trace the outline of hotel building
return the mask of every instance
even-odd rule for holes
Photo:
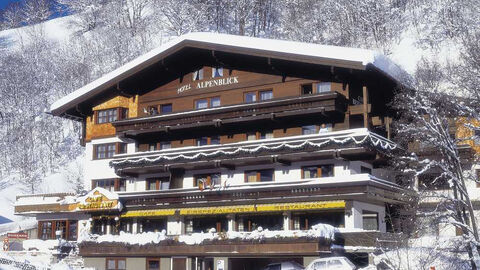
[[[395,183],[395,175],[387,169],[388,157],[400,150],[390,139],[393,110],[388,106],[404,72],[382,55],[368,50],[210,33],[193,33],[179,37],[88,84],[52,104],[50,114],[82,123],[81,143],[85,148],[85,185],[91,191],[82,196],[68,193],[18,196],[15,209],[17,214],[35,216],[38,221],[38,238],[55,239],[57,232],[64,239],[75,241],[80,238],[79,251],[87,266],[99,269],[209,269],[213,270],[260,269],[272,261],[296,261],[306,266],[313,258],[341,254],[360,264],[365,264],[378,239],[397,228],[395,210],[405,203],[406,190]],[[139,241],[148,235],[161,237],[151,243],[135,243],[135,234]],[[196,240],[207,235],[214,238],[192,243],[184,239]],[[330,232],[334,229],[335,237],[317,236]],[[111,241],[94,241],[111,234]],[[316,224],[329,224],[322,231]]]

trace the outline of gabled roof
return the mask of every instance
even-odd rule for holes
[[[51,105],[50,112],[54,115],[61,115],[78,104],[98,94],[134,74],[152,65],[183,48],[188,47],[210,49],[218,51],[235,51],[241,54],[265,57],[330,66],[363,70],[371,66],[398,82],[402,84],[407,75],[407,73],[383,55],[372,50],[344,47],[320,45],[311,43],[296,42],[252,37],[213,33],[198,32],[183,35],[145,54],[58,100]]]

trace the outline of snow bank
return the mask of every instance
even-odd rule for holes
[[[258,241],[266,239],[304,238],[316,239],[323,238],[329,240],[334,240],[338,229],[328,224],[319,224],[312,226],[311,230],[277,230],[271,231],[260,227],[256,230],[251,232],[236,232],[218,233],[212,228],[206,233],[195,233],[187,235],[173,236],[167,236],[165,230],[161,232],[149,232],[137,234],[126,233],[122,232],[118,235],[97,235],[83,234],[79,237],[78,242],[95,242],[99,243],[106,242],[124,243],[132,245],[158,244],[163,241],[168,240],[191,245],[201,244],[205,241],[212,240],[235,240]]]
[[[27,240],[23,241],[23,246],[24,250],[35,250],[47,252],[49,251],[56,250],[59,244],[59,240],[47,240],[33,239],[29,239],[31,240]]]

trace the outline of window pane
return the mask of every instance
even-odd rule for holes
[[[212,71],[212,77],[214,78],[218,77],[222,77],[223,75],[223,68],[219,67],[217,68],[213,68]]]
[[[248,141],[252,140],[256,140],[256,133],[247,133],[247,139]]]
[[[263,131],[265,132],[261,132],[260,137],[262,139],[268,139],[273,138],[273,132],[271,131]]]
[[[251,103],[256,101],[256,93],[254,92],[248,92],[250,93],[245,93],[245,102],[247,103]]]
[[[250,172],[246,172],[246,181],[249,182],[256,182],[257,180],[257,173],[256,171],[252,171]]]
[[[168,190],[169,188],[170,181],[166,180],[162,181],[161,180],[161,185],[160,189],[163,190]]]
[[[160,145],[160,149],[170,149],[171,147],[171,142],[161,142]]]
[[[209,144],[208,143],[208,138],[206,137],[202,137],[196,140],[197,143],[197,146],[201,146]]]
[[[263,100],[268,100],[273,98],[273,92],[271,91],[263,91],[261,92],[260,93],[260,100],[265,101]]]
[[[193,74],[193,79],[194,81],[198,80],[202,80],[203,78],[203,69],[198,69],[200,70],[196,70]]]
[[[302,90],[302,94],[305,95],[312,94],[313,92],[312,84],[306,84],[301,86]]]
[[[160,270],[160,262],[157,260],[153,261],[152,260],[148,261],[148,269],[146,270]]]
[[[116,145],[114,144],[110,144],[106,147],[108,148],[107,155],[107,157],[113,157],[115,153],[115,151]]]
[[[117,263],[118,263],[118,267],[117,269],[121,270],[126,269],[126,264],[125,260],[118,260]]]
[[[272,170],[261,170],[260,173],[260,181],[262,182],[273,181],[273,175],[274,171]]]
[[[212,174],[211,176],[211,180],[212,184],[216,186],[220,186],[221,184],[221,174],[217,173],[216,174]]]
[[[318,83],[316,84],[317,86],[317,93],[330,92],[331,90],[331,84],[329,83]]]
[[[211,107],[219,107],[221,105],[220,100],[220,98],[218,97],[215,97],[211,98]]]
[[[208,103],[207,99],[202,99],[200,100],[196,100],[195,103],[195,108],[198,109],[204,109],[208,107]]]
[[[161,106],[161,112],[164,113],[168,113],[172,112],[172,104],[164,104],[162,105]]]
[[[116,269],[116,265],[115,260],[108,260],[107,265],[107,269],[111,270],[115,270]]]
[[[314,125],[306,125],[308,126],[303,126],[302,129],[302,134],[304,135],[315,134],[316,132],[316,126]]]
[[[318,176],[318,168],[315,166],[311,166],[313,167],[304,167],[303,170],[303,178],[317,178]]]
[[[378,213],[366,211],[363,211],[363,229],[366,230],[378,230]]]
[[[158,107],[156,106],[149,106],[148,108],[148,112],[150,115],[154,115],[158,114]]]
[[[330,177],[334,176],[333,169],[333,165],[329,164],[330,165],[322,165],[321,168],[321,175],[322,173],[321,177]]]
[[[210,142],[212,145],[219,144],[220,144],[220,137],[218,136],[212,136],[210,140]]]

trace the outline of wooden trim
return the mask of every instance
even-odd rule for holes
[[[368,90],[366,86],[364,86],[363,89],[363,109],[364,123],[364,127],[367,128],[368,128],[368,94]]]

